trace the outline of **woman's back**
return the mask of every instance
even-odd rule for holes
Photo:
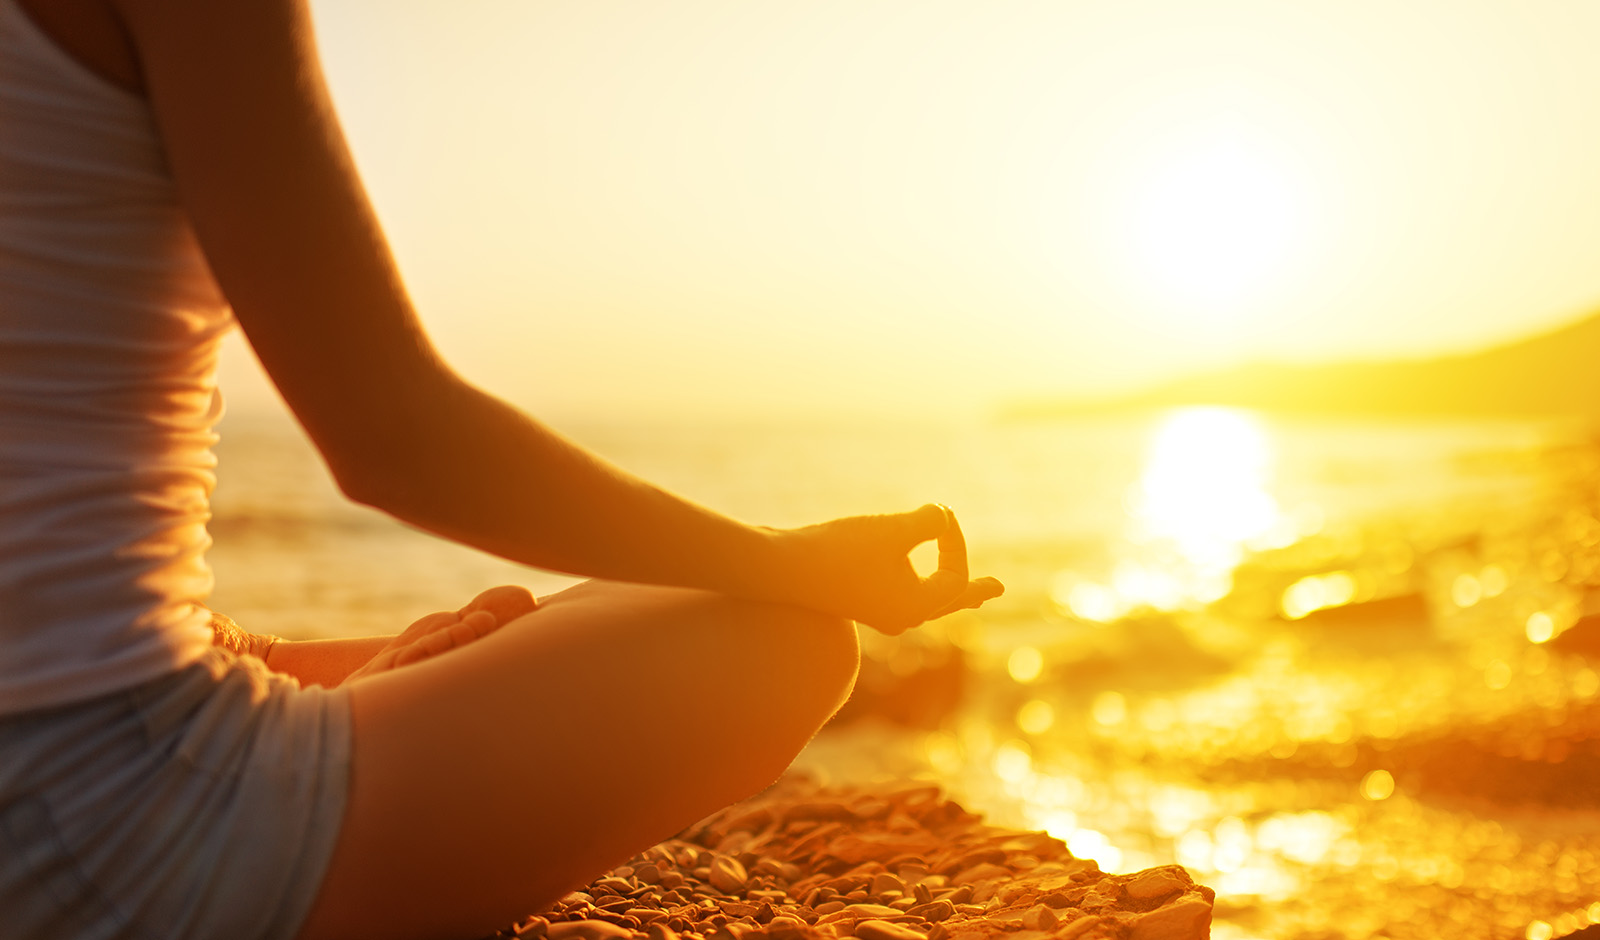
[[[0,715],[77,700],[160,676],[197,657],[211,643],[206,614],[197,605],[211,588],[205,563],[207,499],[214,481],[211,426],[221,412],[214,381],[216,343],[233,322],[179,205],[151,109],[145,100],[105,81],[62,52],[13,0],[0,0]]]

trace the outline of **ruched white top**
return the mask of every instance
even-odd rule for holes
[[[56,46],[13,0],[0,0],[0,715],[85,699],[164,674],[197,658],[211,642],[203,602],[212,584],[204,559],[209,494],[215,482],[212,426],[221,413],[215,380],[216,344],[233,321],[179,205],[151,110],[144,100],[102,80]]]

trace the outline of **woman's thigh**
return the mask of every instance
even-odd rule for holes
[[[770,783],[848,695],[858,665],[854,627],[846,621],[799,609],[750,603],[692,590],[590,582],[542,601],[537,610],[450,654],[361,680],[352,686],[353,742],[350,802],[328,875],[302,938],[468,937],[486,933],[552,900],[639,849]]]

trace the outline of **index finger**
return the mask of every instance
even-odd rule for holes
[[[932,607],[937,609],[949,603],[966,589],[969,578],[966,544],[960,527],[953,513],[946,507],[940,507],[945,511],[947,521],[944,531],[937,536],[937,570],[923,581],[922,589]]]
[[[964,586],[969,577],[967,549],[963,533],[954,513],[948,507],[942,506],[948,519],[944,532],[939,535],[936,542],[938,553],[937,567],[939,571],[952,571]]]

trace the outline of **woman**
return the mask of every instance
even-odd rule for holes
[[[460,379],[437,357],[416,319],[331,111],[302,0],[0,0],[0,920],[8,937],[472,937],[512,920],[700,816],[769,784],[849,692],[857,664],[852,619],[891,633],[999,594],[993,579],[969,580],[960,528],[941,506],[781,531],[744,526],[619,472]],[[457,611],[424,618],[398,637],[297,644],[245,638],[214,646],[204,601],[215,342],[236,321],[347,495],[422,528],[529,565],[598,579],[538,601],[516,587],[489,590]],[[932,538],[939,541],[939,571],[922,580],[907,563],[908,549]]]

